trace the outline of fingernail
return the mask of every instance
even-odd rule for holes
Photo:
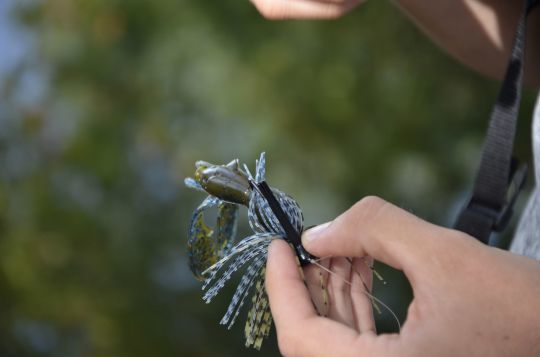
[[[320,234],[323,231],[329,226],[331,222],[328,222],[314,227],[305,231],[302,235],[302,242],[305,243],[310,242],[316,239]]]

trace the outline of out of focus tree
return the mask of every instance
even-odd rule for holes
[[[399,13],[384,2],[374,2],[336,22],[270,22],[261,18],[247,1],[9,0],[1,7],[3,31],[11,31],[2,45],[24,53],[5,68],[0,80],[0,346],[2,355],[101,356],[237,355],[244,352],[241,325],[230,332],[217,324],[231,294],[223,293],[215,303],[204,306],[198,286],[188,270],[184,251],[189,214],[203,197],[182,187],[183,178],[192,174],[196,159],[220,163],[237,157],[251,164],[261,151],[267,151],[271,184],[295,196],[304,208],[308,225],[331,219],[364,195],[377,194],[439,224],[449,224],[456,201],[471,179],[496,86],[459,66],[433,46]],[[410,294],[404,280],[387,270],[389,285],[377,293],[403,317]],[[528,156],[528,123],[523,123],[517,148],[523,158]],[[277,353],[272,339],[264,344],[262,355]],[[391,320],[383,316],[380,320],[381,329],[392,329]],[[524,113],[532,106],[528,96]]]

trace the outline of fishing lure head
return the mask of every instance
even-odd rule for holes
[[[222,200],[233,203],[240,204],[247,206],[249,202],[250,194],[251,190],[248,178],[246,173],[240,169],[239,161],[236,159],[225,165],[216,165],[203,161],[196,162],[195,181],[200,184],[203,189],[209,194]]]

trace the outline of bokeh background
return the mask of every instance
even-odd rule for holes
[[[184,189],[183,178],[192,174],[197,159],[223,164],[236,157],[252,166],[261,151],[267,151],[269,182],[294,196],[304,208],[307,226],[331,219],[367,194],[379,195],[435,223],[449,226],[466,194],[474,172],[489,111],[498,87],[448,58],[386,1],[373,1],[338,21],[273,22],[262,19],[248,1],[140,0],[0,0],[0,356],[229,356],[256,353],[243,347],[243,320],[230,331],[218,324],[233,290],[229,289],[210,305],[203,304],[199,284],[188,271],[185,247],[187,227],[192,209],[203,199],[202,194]],[[395,271],[379,266],[389,284],[376,286],[376,293],[404,319],[411,292],[405,280]],[[534,96],[526,94],[516,152],[523,158],[530,159],[529,118]],[[387,313],[377,317],[381,332],[397,328]],[[258,356],[278,354],[273,333]],[[249,233],[244,221],[240,234]]]

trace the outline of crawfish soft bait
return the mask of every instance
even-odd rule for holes
[[[243,266],[247,266],[227,310],[220,323],[231,328],[251,291],[251,299],[252,305],[247,318],[245,328],[246,346],[260,349],[263,339],[268,336],[272,322],[265,286],[265,265],[270,242],[274,239],[285,239],[286,233],[259,190],[254,189],[250,183],[259,183],[265,180],[265,153],[256,162],[255,179],[246,167],[244,171],[236,159],[225,165],[214,165],[201,161],[197,162],[194,178],[187,178],[185,182],[186,186],[209,194],[194,212],[190,222],[188,244],[189,266],[195,277],[203,281],[204,301],[208,303],[215,297],[235,272]],[[303,232],[303,214],[297,202],[289,196],[274,188],[270,189],[295,231]],[[248,207],[248,222],[254,234],[244,238],[235,245],[235,239],[238,216],[238,209],[240,205]],[[218,211],[216,224],[214,230],[206,224],[204,218],[205,211],[216,206]]]

